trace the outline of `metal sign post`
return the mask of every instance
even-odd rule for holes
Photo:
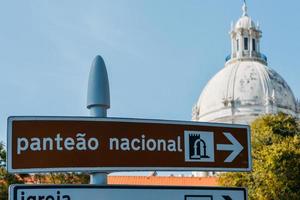
[[[92,64],[89,76],[88,86],[87,99],[87,107],[90,111],[91,116],[102,118],[106,118],[107,116],[107,111],[110,107],[110,99],[109,84],[106,67],[104,61],[100,55],[96,56]],[[107,172],[103,172],[101,173],[91,173],[90,178],[90,183],[93,184],[100,184],[104,185],[107,184]]]

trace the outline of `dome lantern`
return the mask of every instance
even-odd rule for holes
[[[240,60],[245,60],[253,59],[261,62],[267,65],[267,57],[260,52],[260,38],[262,37],[262,33],[260,30],[259,26],[256,26],[252,19],[248,15],[248,8],[246,4],[246,2],[244,2],[242,9],[243,11],[242,16],[236,23],[234,27],[231,27],[230,36],[231,34],[231,54],[226,58],[226,62],[231,62],[239,59]]]

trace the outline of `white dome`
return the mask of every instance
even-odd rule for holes
[[[274,113],[283,112],[297,116],[296,106],[297,104],[294,96],[289,86],[280,75],[260,62],[254,61],[243,61],[237,61],[229,63],[210,80],[202,92],[194,109],[194,120],[205,121],[210,121],[230,123],[244,123],[248,124],[258,116],[267,113]]]
[[[235,29],[241,29],[239,28],[248,29],[252,28],[256,29],[256,25],[255,24],[250,17],[246,16],[244,16],[240,18],[237,22],[235,26]]]

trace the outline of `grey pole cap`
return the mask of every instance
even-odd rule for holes
[[[110,101],[109,84],[107,72],[105,64],[103,59],[101,56],[97,55],[94,59],[90,70],[89,77],[88,85],[87,98],[87,108],[89,109],[92,107],[101,107],[105,109],[111,108],[110,107]]]

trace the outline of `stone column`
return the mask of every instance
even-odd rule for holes
[[[252,33],[250,30],[249,39],[248,43],[249,41],[249,47],[250,57],[252,57],[253,47],[252,39],[253,39]]]

